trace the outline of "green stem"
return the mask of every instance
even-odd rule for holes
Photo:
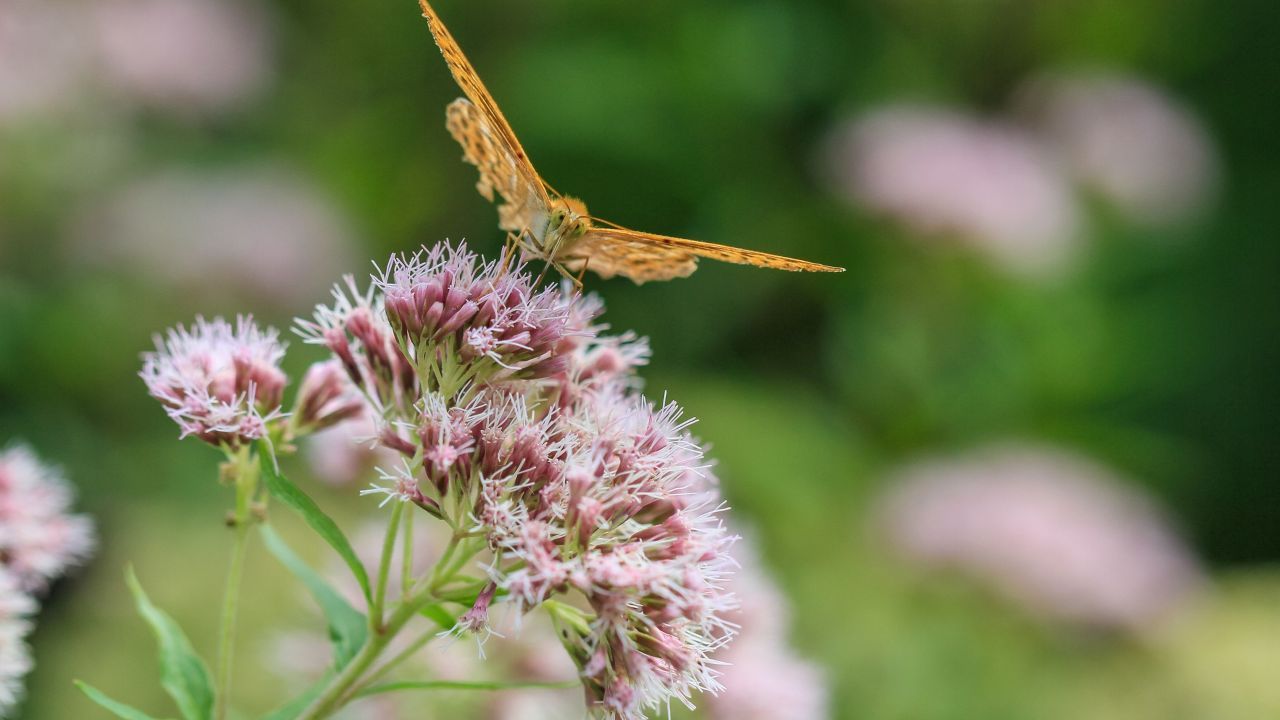
[[[362,697],[389,692],[404,690],[432,690],[441,689],[464,690],[499,690],[523,688],[554,689],[564,689],[577,687],[581,684],[579,680],[559,681],[441,681],[405,681],[369,687],[358,692],[357,696]]]
[[[401,583],[401,590],[402,600],[407,599],[411,588],[413,565],[413,527],[414,513],[408,511],[403,518],[404,531],[402,552]]]
[[[256,487],[256,476],[251,453],[245,452],[237,456],[235,486],[236,490],[235,511],[232,521],[234,525],[234,538],[231,558],[226,581],[220,623],[214,717],[218,720],[225,720],[229,712],[235,636],[238,613],[238,605],[248,545],[248,536],[252,520],[251,503]]]
[[[401,518],[404,511],[404,503],[398,501],[394,506],[384,539],[375,589],[369,612],[368,619],[371,629],[376,629],[381,626],[386,597],[386,592],[392,556]]]
[[[438,575],[434,574],[429,586],[434,593],[446,585],[461,570],[465,563],[481,552],[485,546],[481,543],[473,543],[470,538],[463,535],[455,535],[448,552],[438,563],[437,569],[444,568]],[[461,552],[455,552],[461,538],[463,548]]]
[[[376,669],[360,684],[360,688],[365,688],[382,678],[393,669],[414,655],[433,640],[439,636],[441,630],[439,626],[434,625],[423,633],[400,652]],[[356,694],[361,695],[365,694],[362,689]]]
[[[371,625],[370,636],[359,652],[297,720],[319,720],[327,717],[353,699],[365,675],[389,644],[410,620],[414,618],[423,607],[438,600],[434,592],[435,584],[446,582],[452,576],[442,573],[442,569],[455,554],[459,540],[455,535],[450,541],[441,560],[436,566],[428,579],[419,582],[409,594],[409,598],[396,605],[385,622]]]
[[[416,616],[419,609],[435,599],[429,592],[425,592],[409,601],[398,605],[385,624],[372,635],[359,652],[318,698],[299,716],[298,720],[317,720],[327,717],[347,702],[352,689],[385,649],[390,642],[409,620]]]

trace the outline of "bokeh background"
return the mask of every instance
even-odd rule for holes
[[[844,275],[801,276],[706,263],[692,279],[641,287],[591,279],[614,326],[651,337],[647,389],[683,402],[712,446],[727,497],[792,606],[794,647],[825,670],[832,717],[865,719],[1256,718],[1280,716],[1280,496],[1276,434],[1280,168],[1274,46],[1280,15],[1267,0],[1216,3],[1205,0],[701,0],[595,3],[574,0],[439,2],[439,10],[488,83],[545,177],[602,216],[635,227],[812,258],[849,268]],[[171,712],[156,684],[153,647],[121,581],[126,562],[204,649],[211,649],[227,545],[220,522],[230,497],[215,483],[215,453],[177,434],[135,375],[153,332],[190,318],[248,312],[282,328],[326,298],[330,283],[399,251],[451,237],[496,254],[502,238],[443,124],[443,106],[458,94],[413,3],[406,0],[0,0],[0,443],[21,438],[68,471],[103,539],[98,558],[48,596],[33,641],[37,661],[23,717],[42,720],[100,716],[69,684],[77,676],[156,713]],[[251,710],[278,699],[268,628],[317,622],[271,560],[258,553],[247,576],[249,611],[237,681]],[[350,488],[324,489],[301,460],[289,468],[335,513],[353,522],[374,510]],[[322,352],[294,341],[287,363],[293,378]]]

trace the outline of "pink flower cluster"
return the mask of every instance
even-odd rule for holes
[[[1158,227],[1173,226],[1192,219],[1209,206],[1219,187],[1220,163],[1208,133],[1194,113],[1160,88],[1136,77],[1088,73],[1036,76],[1015,94],[1014,112],[990,117],[945,107],[903,103],[884,106],[837,129],[823,152],[833,190],[855,206],[898,222],[920,239],[950,241],[968,245],[1010,271],[1031,279],[1051,277],[1065,271],[1083,251],[1093,230],[1079,189],[1086,188],[1131,222]]]
[[[16,577],[6,569],[0,569],[0,717],[6,717],[11,709],[22,699],[24,692],[23,679],[34,665],[25,639],[33,627],[29,616],[35,612],[36,604],[33,598],[23,591]]]
[[[213,445],[234,448],[264,436],[269,422],[279,416],[286,378],[278,365],[285,352],[275,329],[260,330],[249,317],[238,317],[235,327],[220,317],[209,322],[199,317],[191,329],[180,326],[170,330],[165,338],[155,337],[156,351],[143,354],[144,364],[141,375],[151,395],[161,402],[169,416],[180,426],[183,437],[193,435]]]
[[[94,549],[95,541],[92,523],[86,516],[68,513],[74,497],[72,488],[58,470],[41,463],[29,449],[19,445],[0,453],[0,562],[21,589],[28,592],[40,591],[69,568],[87,559]]]
[[[397,468],[383,472],[392,485],[376,490],[419,507],[458,528],[485,537],[491,585],[463,619],[467,631],[485,630],[491,603],[507,602],[523,613],[555,598],[562,617],[562,642],[578,666],[592,713],[629,720],[676,699],[689,703],[692,693],[720,688],[710,655],[736,633],[724,615],[735,603],[722,584],[732,563],[726,551],[732,540],[719,519],[721,504],[700,449],[675,403],[655,406],[636,391],[635,367],[647,359],[647,346],[631,337],[600,338],[593,323],[602,308],[598,300],[555,288],[538,290],[530,276],[497,263],[484,263],[462,246],[443,244],[411,256],[394,258],[363,294],[350,279],[335,292],[335,303],[299,325],[305,338],[328,347],[373,406],[380,445],[401,455]]]
[[[735,603],[722,584],[732,564],[726,552],[731,541],[718,516],[719,496],[705,489],[703,456],[674,403],[657,408],[640,396],[616,391],[590,393],[567,409],[530,414],[521,400],[509,404],[481,434],[475,461],[479,466],[476,515],[498,558],[492,570],[498,583],[523,608],[533,607],[554,595],[572,591],[584,598],[594,619],[570,650],[580,665],[590,700],[616,717],[633,718],[675,696],[687,702],[693,692],[721,688],[709,656],[735,633],[723,616]]]
[[[732,551],[742,569],[735,574],[731,585],[740,602],[740,608],[730,617],[741,629],[734,643],[716,657],[725,664],[722,679],[725,688],[708,703],[709,716],[714,720],[824,720],[830,717],[827,681],[819,667],[798,655],[791,647],[788,638],[790,609],[785,598],[771,578],[759,570],[761,562],[750,542],[739,542]]]
[[[902,471],[879,509],[890,540],[904,554],[922,564],[953,568],[986,584],[1034,614],[1051,619],[1116,630],[1142,631],[1152,627],[1196,592],[1204,580],[1197,563],[1151,501],[1093,462],[1060,451],[1032,446],[994,446],[958,458],[921,462]]]
[[[89,557],[95,546],[93,527],[88,517],[68,513],[73,497],[72,489],[57,469],[42,464],[28,448],[19,445],[0,452],[0,717],[5,717],[23,696],[22,679],[33,666],[26,640],[33,626],[31,618],[37,608],[35,596],[46,589],[49,583]]]

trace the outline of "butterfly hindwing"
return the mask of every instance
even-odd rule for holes
[[[638,282],[688,276],[696,267],[696,258],[700,257],[738,264],[792,271],[839,272],[838,268],[782,256],[713,243],[648,233],[615,227],[594,227],[572,247],[572,252],[592,255],[590,269],[595,270],[595,253],[609,252],[612,260],[608,265],[616,274],[628,277]],[[676,266],[665,276],[650,265],[658,258],[666,258]]]

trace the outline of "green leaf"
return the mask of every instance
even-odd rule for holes
[[[331,518],[323,512],[311,498],[279,472],[275,458],[269,445],[263,440],[259,448],[261,470],[265,484],[272,495],[299,513],[311,528],[317,532],[344,560],[358,581],[367,601],[371,598],[370,585],[366,569],[357,556],[346,537]]]
[[[432,621],[439,627],[446,630],[453,628],[456,624],[456,617],[443,608],[440,604],[434,603],[423,606],[418,612]]]
[[[492,681],[410,681],[390,683],[366,688],[357,693],[358,698],[372,695],[405,690],[474,690],[487,691],[524,688],[561,689],[577,687],[581,684],[577,680],[556,682]]]
[[[75,680],[74,684],[91,700],[123,720],[156,720],[156,719],[128,705],[119,702],[109,697],[94,687],[79,680]]]
[[[335,669],[340,671],[363,646],[368,638],[367,618],[342,598],[339,593],[292,551],[274,529],[264,524],[261,529],[267,549],[304,583],[322,609],[328,624],[328,632],[334,648]]]
[[[151,627],[158,641],[161,667],[161,685],[173,699],[185,720],[207,720],[211,718],[214,699],[213,685],[207,667],[194,651],[189,641],[175,621],[153,605],[130,568],[127,573],[126,580],[134,596],[138,611]]]
[[[329,673],[286,704],[262,717],[262,720],[295,720],[327,688],[332,677]]]

